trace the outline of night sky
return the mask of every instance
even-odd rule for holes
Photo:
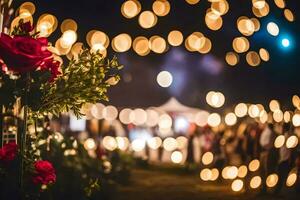
[[[141,35],[149,38],[154,35],[160,35],[166,39],[169,32],[175,29],[181,30],[185,37],[195,31],[200,31],[210,38],[213,44],[212,51],[208,54],[204,55],[189,52],[183,47],[170,47],[165,54],[157,54],[151,53],[145,57],[140,57],[132,50],[125,53],[117,54],[109,49],[110,56],[115,54],[125,67],[122,73],[122,80],[119,85],[110,91],[110,103],[119,107],[141,107],[156,106],[162,104],[173,95],[184,104],[204,109],[208,109],[204,98],[209,90],[222,91],[226,97],[225,107],[229,107],[239,102],[268,104],[271,99],[277,99],[287,106],[291,104],[291,97],[295,94],[300,94],[300,55],[298,51],[300,40],[300,17],[299,13],[300,7],[300,0],[287,0],[287,7],[293,11],[296,21],[291,23],[284,18],[282,10],[276,7],[273,0],[267,0],[270,6],[270,15],[261,19],[261,30],[248,38],[250,42],[250,50],[258,51],[262,47],[267,49],[270,54],[270,61],[257,67],[250,67],[245,60],[245,54],[241,54],[239,64],[234,67],[228,66],[224,60],[226,52],[232,51],[232,41],[234,37],[241,36],[236,27],[236,21],[239,16],[255,17],[251,11],[251,0],[230,0],[230,10],[223,18],[223,28],[218,31],[212,31],[207,28],[204,21],[205,11],[210,5],[206,0],[202,0],[196,5],[189,5],[183,0],[169,0],[171,4],[171,11],[166,17],[159,17],[157,25],[150,29],[143,29],[138,24],[138,17],[127,19],[121,15],[120,8],[124,0],[34,0],[37,10],[34,16],[36,20],[41,13],[47,13],[54,14],[60,22],[68,18],[74,19],[78,24],[79,41],[85,42],[85,37],[88,31],[95,29],[105,32],[111,39],[120,33],[128,33],[134,38]],[[171,88],[160,88],[156,82],[156,75],[162,70],[169,70],[173,75],[174,80]],[[271,21],[276,22],[280,29],[280,34],[277,38],[269,35],[266,30],[266,24]],[[279,42],[283,36],[289,37],[292,45],[290,49],[283,49]],[[143,10],[150,10],[153,0],[140,0]],[[59,28],[54,35],[49,39],[54,42],[61,34]],[[24,2],[15,0],[14,4],[17,6]]]

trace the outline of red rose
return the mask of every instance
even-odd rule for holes
[[[31,33],[29,32],[33,31],[34,27],[32,26],[30,21],[20,24],[20,28],[23,29],[21,30],[27,33]]]
[[[52,183],[54,183],[56,180],[56,176],[55,171],[51,163],[47,161],[38,161],[34,163],[35,170],[35,174],[33,177],[33,182],[36,184],[42,184],[46,185]]]
[[[0,40],[0,59],[2,59],[6,65],[8,69],[18,73],[23,73],[35,70],[46,60],[50,58],[52,54],[47,48],[48,42],[46,38],[39,38],[35,39],[28,36],[16,36],[12,38],[8,35],[1,33]]]
[[[17,152],[17,144],[15,142],[11,142],[7,144],[6,144],[1,148],[0,149],[0,161],[9,162],[15,159]]]
[[[57,77],[57,76],[61,74],[60,70],[59,72],[60,62],[55,60],[52,58],[47,60],[42,64],[41,69],[44,70],[49,70],[51,72],[51,76],[49,80],[49,82],[53,82]]]

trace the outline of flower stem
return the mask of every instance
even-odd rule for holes
[[[27,73],[26,78],[25,94],[24,95],[22,104],[24,109],[24,114],[21,129],[21,131],[19,135],[20,151],[20,157],[19,176],[19,187],[22,200],[24,197],[24,166],[25,158],[24,160],[26,149],[26,137],[27,127],[28,109],[28,94],[30,86],[30,73]]]

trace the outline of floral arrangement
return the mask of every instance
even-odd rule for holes
[[[81,51],[67,62],[62,62],[67,60],[60,55],[53,51],[53,47],[46,37],[42,37],[39,31],[33,24],[31,20],[27,20],[23,18],[18,19],[18,23],[10,29],[3,29],[2,25],[8,23],[2,21],[4,13],[12,13],[6,11],[5,8],[9,8],[11,2],[3,1],[4,9],[0,17],[1,30],[0,41],[0,134],[1,138],[0,143],[0,182],[8,179],[9,184],[4,183],[1,189],[5,188],[9,191],[15,191],[16,198],[26,197],[32,199],[34,198],[28,194],[34,194],[33,189],[37,194],[42,190],[48,188],[56,182],[57,178],[57,171],[53,163],[44,159],[40,152],[32,146],[39,138],[37,130],[37,121],[43,120],[47,120],[49,116],[58,116],[62,113],[72,111],[77,117],[81,116],[81,109],[84,104],[89,103],[94,103],[104,100],[108,101],[107,92],[109,87],[116,84],[120,78],[118,74],[121,67],[115,57],[111,60],[107,59],[98,51],[92,51],[83,47]],[[12,140],[2,140],[3,131],[7,131],[17,136]],[[35,130],[33,134],[28,134],[28,128],[29,124],[35,126]],[[32,183],[37,187],[31,187]],[[10,17],[4,17],[6,20]]]

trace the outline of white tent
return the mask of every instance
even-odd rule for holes
[[[175,113],[183,113],[181,114],[188,113],[195,113],[200,111],[200,109],[186,106],[180,103],[176,98],[172,97],[167,101],[167,102],[162,105],[158,107],[155,107],[155,109],[162,112]]]

